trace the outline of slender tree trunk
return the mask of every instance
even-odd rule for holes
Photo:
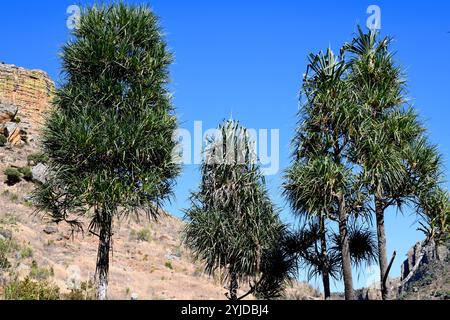
[[[339,209],[339,231],[341,242],[342,265],[345,290],[345,300],[354,300],[354,296],[352,275],[352,271],[350,251],[348,234],[347,221],[347,215],[345,207],[345,200],[342,195],[340,200]]]
[[[386,284],[387,281],[384,281],[388,265],[386,246],[385,226],[384,221],[384,206],[383,202],[379,197],[375,197],[375,201],[376,221],[377,225],[378,247],[379,262],[380,272],[380,283],[381,287],[382,299],[385,300],[388,298],[388,287]]]
[[[329,299],[331,296],[330,285],[329,268],[329,264],[327,250],[326,236],[325,223],[325,219],[324,217],[320,217],[321,240],[321,247],[322,269],[322,276],[324,291],[324,296],[325,300]]]
[[[98,288],[97,295],[98,300],[106,300],[107,298],[108,281],[109,265],[109,255],[111,243],[111,219],[107,218],[103,221],[101,229],[100,227],[99,240],[99,244],[97,257],[96,274]],[[107,213],[105,216],[109,216]]]
[[[331,296],[330,285],[330,280],[328,268],[327,266],[326,268],[324,268],[322,275],[323,284],[324,288],[324,296],[325,300],[329,300]]]
[[[237,276],[235,272],[233,270],[230,275],[230,285],[229,290],[230,300],[232,300],[234,301],[238,299],[237,294],[238,285]]]

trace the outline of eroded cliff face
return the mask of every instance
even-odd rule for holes
[[[12,65],[4,64],[0,64],[0,103],[6,103],[18,106],[23,112],[29,112],[33,113],[37,112],[41,112],[47,109],[53,95],[55,86],[53,82],[45,72],[38,70],[29,70]]]
[[[4,135],[10,145],[15,145],[27,142],[29,134],[33,135],[38,132],[43,120],[43,116],[50,107],[55,91],[55,86],[53,82],[45,72],[38,70],[29,70],[9,64],[0,64],[0,134]]]

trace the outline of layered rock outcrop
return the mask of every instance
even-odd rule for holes
[[[55,91],[55,87],[53,82],[45,72],[38,70],[29,70],[12,65],[4,64],[0,64],[0,134],[6,138],[6,143],[13,145],[19,144],[27,140],[28,133],[36,133],[42,123],[44,112],[49,109]]]

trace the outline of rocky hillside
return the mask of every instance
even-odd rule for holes
[[[55,85],[44,72],[27,70],[10,65],[0,65],[0,300],[4,297],[5,287],[12,281],[29,277],[36,281],[45,281],[57,286],[61,293],[70,293],[73,289],[86,288],[87,293],[95,268],[98,241],[96,237],[88,233],[80,233],[72,234],[67,226],[50,224],[43,215],[36,215],[30,197],[35,181],[41,179],[42,169],[45,155],[39,153],[39,132],[45,112],[50,108]],[[158,222],[132,218],[115,222],[114,230],[113,254],[111,260],[109,298],[116,299],[223,299],[225,291],[219,277],[213,278],[204,275],[202,265],[193,259],[188,250],[181,244],[180,235],[183,228],[183,221],[166,214]],[[288,290],[287,297],[291,299],[313,299],[319,295],[317,291],[305,284],[297,284]]]
[[[450,241],[445,244],[435,245],[434,243],[424,246],[423,242],[419,242],[408,251],[407,258],[403,264],[402,269],[401,280],[406,282],[401,293],[399,291],[399,298],[411,300],[421,299],[432,300],[438,299],[450,300]],[[417,269],[408,280],[408,276],[416,264],[419,265]]]

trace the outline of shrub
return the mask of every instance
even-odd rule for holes
[[[10,196],[10,200],[13,202],[17,202],[19,198],[19,196],[17,194],[13,193],[11,193]]]
[[[43,163],[44,164],[48,162],[49,158],[45,153],[39,152],[37,153],[31,154],[27,157],[27,161],[29,166],[35,165],[39,163]]]
[[[9,262],[8,258],[1,253],[0,254],[0,271],[9,269],[11,267],[11,263]]]
[[[4,294],[4,298],[7,300],[60,300],[59,292],[59,288],[57,286],[46,281],[35,281],[28,277],[23,280],[15,280],[11,282],[6,286]]]
[[[33,256],[33,249],[29,246],[22,248],[21,252],[20,253],[21,258],[24,259],[29,258]]]
[[[167,268],[172,270],[173,268],[172,262],[170,261],[166,261],[165,266],[166,268],[167,266]]]
[[[9,185],[13,185],[21,181],[21,176],[22,176],[18,169],[14,168],[7,168],[4,172],[4,173],[7,177],[7,181],[6,181]]]
[[[137,231],[133,230],[132,230],[130,234],[130,238],[133,240],[141,241],[150,242],[152,238],[151,234],[151,230],[147,228]]]
[[[11,266],[10,261],[9,263],[8,256],[9,254],[12,250],[11,240],[0,240],[0,271],[9,269]]]
[[[0,217],[0,224],[7,225],[16,225],[17,223],[17,216],[13,214],[9,213],[7,213],[2,216],[4,217]],[[2,195],[6,197],[6,196],[11,198],[12,196],[12,194],[8,192],[4,192]]]
[[[32,181],[32,171],[30,166],[26,166],[26,167],[19,168],[18,170],[22,175],[23,179],[27,181]]]
[[[5,146],[7,142],[7,138],[2,134],[0,134],[0,147],[1,147]]]
[[[139,231],[138,231],[137,235],[137,239],[140,241],[144,241],[149,242],[151,241],[151,231],[148,229],[143,229]]]
[[[80,288],[71,288],[69,293],[63,295],[62,298],[65,300],[74,300],[78,301],[85,300],[95,300],[96,298],[95,289],[94,285],[92,281],[87,281],[89,282],[82,282],[80,286]]]
[[[33,279],[36,280],[46,280],[50,277],[54,275],[54,271],[53,268],[51,268],[39,267],[36,261],[33,261],[32,264],[29,276]]]

